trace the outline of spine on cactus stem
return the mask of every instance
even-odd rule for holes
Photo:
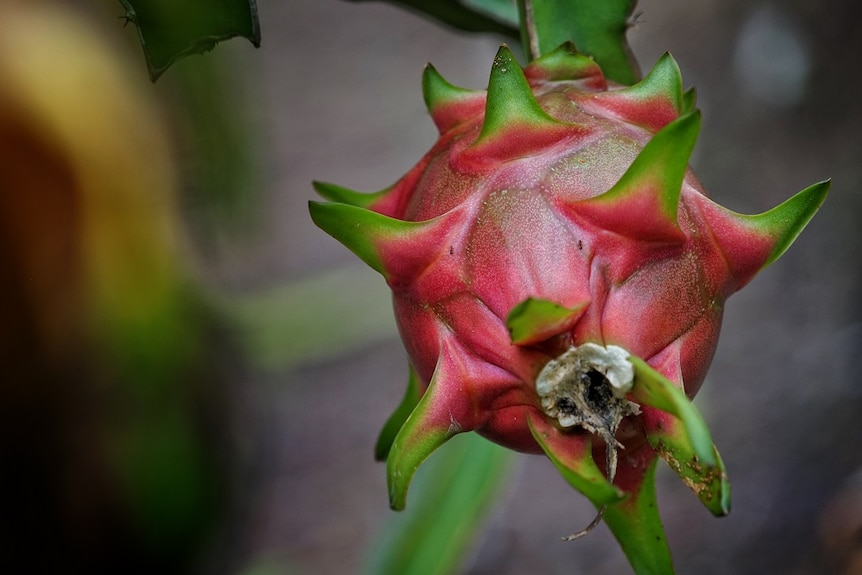
[[[422,461],[456,434],[472,431],[520,452],[544,454],[570,485],[594,503],[638,573],[673,572],[655,500],[655,461],[661,457],[716,517],[730,511],[730,490],[725,469],[702,416],[691,402],[705,376],[717,342],[725,300],[785,252],[826,199],[829,181],[811,185],[775,208],[759,215],[739,215],[708,199],[688,164],[702,123],[693,88],[685,91],[677,63],[666,53],[643,80],[626,88],[607,80],[597,63],[566,43],[521,68],[505,45],[492,64],[487,92],[453,87],[430,65],[424,70],[422,90],[429,113],[440,133],[437,143],[399,182],[377,193],[365,194],[331,184],[314,184],[327,203],[310,203],[312,220],[383,276],[392,291],[395,316],[411,364],[407,391],[379,437],[374,453],[386,462],[391,507],[405,508],[410,481]]]

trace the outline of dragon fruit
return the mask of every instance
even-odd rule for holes
[[[627,88],[608,81],[595,62],[568,43],[521,68],[505,45],[494,60],[487,92],[462,89],[447,83],[430,64],[423,76],[424,99],[441,136],[430,152],[394,186],[369,195],[331,184],[315,183],[316,190],[330,203],[310,203],[312,220],[384,276],[392,291],[396,320],[412,365],[407,394],[380,434],[376,456],[386,460],[392,508],[404,508],[409,481],[424,458],[454,435],[471,430],[515,451],[546,454],[568,482],[605,512],[605,519],[638,572],[670,561],[654,500],[654,464],[661,456],[716,516],[729,512],[729,488],[724,468],[701,416],[690,402],[702,383],[717,343],[724,301],[786,250],[824,201],[830,182],[816,183],[770,211],[754,216],[736,214],[711,201],[687,165],[701,124],[693,90],[684,91],[678,65],[667,53],[641,82]]]

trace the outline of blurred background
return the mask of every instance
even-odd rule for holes
[[[180,62],[151,85],[133,25],[123,28],[123,8],[113,1],[23,2],[0,0],[0,392],[0,568],[12,572],[320,574],[379,572],[380,559],[423,493],[422,478],[407,512],[396,518],[388,509],[384,465],[372,461],[376,434],[403,394],[407,361],[396,334],[384,281],[311,223],[306,210],[313,178],[374,192],[398,180],[432,144],[437,133],[423,106],[419,78],[427,60],[454,84],[483,89],[500,37],[463,35],[386,4],[319,0],[260,3],[261,49],[236,39]],[[815,181],[833,177],[831,197],[790,251],[728,302],[721,342],[698,403],[733,480],[732,515],[714,520],[675,475],[660,464],[658,488],[664,522],[679,574],[862,573],[862,385],[852,361],[862,352],[859,294],[862,221],[862,7],[837,0],[777,2],[730,0],[641,0],[629,42],[645,71],[667,50],[680,64],[686,86],[696,85],[704,123],[692,163],[706,189],[723,205],[745,214],[765,211]],[[504,454],[492,490],[478,492],[476,537],[446,534],[465,541],[454,574],[617,574],[630,570],[606,527],[573,544],[558,541],[593,518],[590,503],[569,488],[544,457]]]

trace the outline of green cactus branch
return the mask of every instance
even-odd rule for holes
[[[235,37],[243,37],[249,40],[255,47],[259,47],[261,40],[256,0],[185,0],[181,2],[170,0],[119,0],[126,12],[124,17],[127,23],[132,23],[137,27],[140,41],[144,51],[150,78],[153,82],[176,61],[188,55],[199,54],[212,50],[217,43]]]
[[[628,85],[638,82],[640,75],[639,68],[629,48],[626,37],[636,0],[605,0],[598,2],[594,0],[518,0],[522,38],[528,58],[532,60],[552,51],[566,41],[573,41],[580,52],[595,58],[609,79]]]
[[[532,60],[550,52],[565,42],[572,41],[580,52],[594,58],[602,68],[609,79],[627,85],[635,84],[642,75],[625,39],[637,0],[517,0],[517,12],[510,0],[385,0],[413,12],[421,13],[457,30],[474,33],[494,33],[513,39],[521,39],[528,60]],[[361,2],[369,0],[346,0],[353,2]]]

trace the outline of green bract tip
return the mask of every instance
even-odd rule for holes
[[[701,501],[714,515],[721,516],[730,512],[730,488],[723,462],[713,444],[709,430],[701,415],[681,389],[639,358],[633,356],[628,359],[635,367],[635,380],[631,395],[641,404],[653,407],[662,412],[644,413],[644,421],[649,442],[657,452],[689,487],[694,491]]]
[[[345,187],[334,184],[324,182],[314,181],[312,185],[316,192],[322,197],[332,202],[342,203],[357,207],[367,208],[376,201],[386,195],[391,190],[389,189],[374,193],[366,193],[355,191]]]
[[[419,378],[412,366],[410,366],[407,388],[401,402],[385,423],[378,437],[375,447],[375,460],[380,461],[386,461],[396,436],[418,404],[422,396],[423,390],[420,384]]]
[[[581,435],[582,441],[574,442],[571,435],[562,431],[540,416],[528,415],[528,424],[533,436],[542,449],[567,482],[598,506],[618,502],[624,499],[626,494],[609,482],[603,473],[596,464],[593,458],[591,435]]]
[[[390,507],[395,510],[405,509],[408,488],[418,468],[425,459],[455,435],[463,431],[455,418],[451,405],[447,404],[446,388],[461,377],[454,363],[455,359],[452,350],[444,348],[427,389],[398,432],[391,444],[387,459],[387,479],[389,490]]]
[[[381,274],[387,275],[380,257],[378,240],[383,234],[398,235],[407,232],[411,227],[404,222],[387,217],[361,207],[340,203],[322,203],[311,201],[309,205],[310,214],[315,224],[352,251],[374,270]]]
[[[688,114],[694,111],[696,107],[697,95],[696,88],[692,87],[683,93],[681,110],[681,114]]]
[[[713,229],[720,229],[721,233],[714,234],[714,240],[722,252],[736,282],[734,289],[740,289],[759,271],[778,259],[789,247],[813,217],[825,200],[831,184],[830,179],[807,187],[775,208],[757,215],[739,214],[723,207],[700,195],[695,197],[705,218]]]
[[[626,236],[643,240],[664,241],[680,241],[684,238],[677,220],[678,204],[689,159],[694,147],[700,127],[700,113],[696,111],[669,123],[649,141],[617,183],[608,191],[598,196],[572,204],[574,210],[599,223],[605,228]]]
[[[677,63],[669,53],[665,53],[645,78],[631,87],[599,93],[593,97],[593,101],[600,106],[613,112],[633,123],[641,125],[656,132],[681,115],[684,109],[683,87],[681,73]]]
[[[446,242],[449,234],[457,228],[464,216],[464,210],[453,210],[436,218],[420,222],[405,221],[389,217],[365,208],[341,203],[329,203],[309,202],[309,208],[313,222],[352,251],[374,270],[382,274],[391,284],[396,283],[402,278],[412,278],[432,261],[432,254],[437,254],[438,246]],[[384,264],[384,253],[389,266]]]
[[[514,125],[529,126],[535,128],[545,125],[554,126],[561,124],[541,108],[534,95],[519,64],[508,47],[504,44],[499,50],[493,62],[488,89],[485,118],[479,140],[485,140],[502,134]]]
[[[465,89],[453,85],[444,79],[434,67],[429,63],[423,72],[422,87],[423,95],[426,106],[432,118],[440,133],[447,131],[467,119],[479,113],[484,102],[485,96],[483,91]]]
[[[585,302],[573,307],[565,307],[550,301],[537,298],[528,298],[517,305],[511,310],[506,319],[506,324],[510,334],[512,342],[517,345],[529,345],[541,342],[570,329],[581,316],[589,302]]]
[[[525,72],[528,77],[537,77],[546,81],[561,81],[580,80],[594,77],[602,80],[604,86],[604,78],[601,69],[593,59],[578,52],[573,42],[566,42],[554,50],[536,59],[527,66]]]
[[[831,180],[827,180],[809,186],[778,206],[761,214],[750,216],[741,216],[746,219],[755,227],[764,231],[774,239],[774,244],[765,265],[769,265],[780,257],[791,245],[817,212],[827,197],[831,184]]]

